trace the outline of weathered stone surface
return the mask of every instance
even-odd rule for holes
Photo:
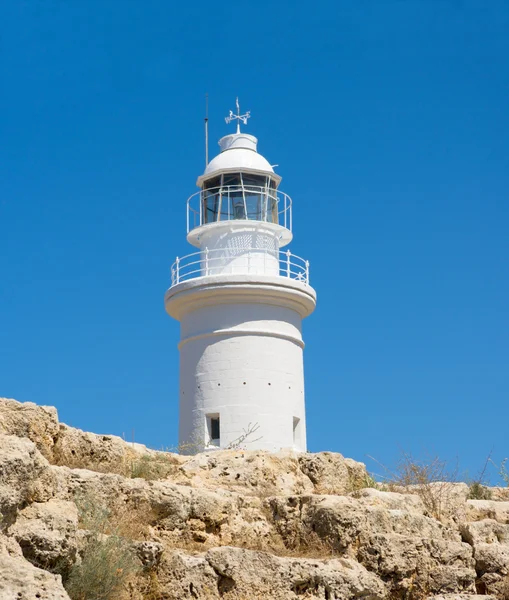
[[[470,521],[479,521],[485,519],[491,519],[503,524],[509,524],[509,501],[481,500],[466,500],[466,519]]]
[[[60,576],[51,574],[44,570],[36,568],[15,551],[12,551],[13,544],[0,535],[0,599],[5,600],[69,600],[69,597],[63,587]]]
[[[55,464],[97,470],[103,472],[129,474],[132,462],[141,454],[150,452],[147,448],[139,444],[128,444],[118,436],[110,435],[98,435],[60,424],[59,431],[53,450],[53,460]]]
[[[473,592],[476,575],[471,547],[464,543],[445,540],[424,538],[418,539],[398,534],[384,534],[372,536],[365,540],[358,553],[358,559],[367,569],[376,573],[388,583],[392,591],[403,592],[418,589],[432,593],[445,592]]]
[[[16,599],[36,600],[36,596],[15,596],[19,594],[42,594],[40,598],[66,599],[60,580],[48,571],[66,573],[84,557],[90,539],[118,540],[137,555],[142,570],[124,583],[132,600],[142,600],[148,593],[169,600],[185,598],[201,600],[323,599],[434,598],[441,600],[491,599],[477,594],[509,595],[509,501],[505,490],[497,488],[492,500],[467,500],[468,486],[446,482],[387,489],[370,487],[364,465],[333,453],[299,454],[293,452],[217,451],[190,457],[155,452],[113,436],[94,435],[59,424],[54,409],[0,399],[0,531],[0,556],[0,578],[9,571],[0,584],[0,598],[10,600],[11,587]]]
[[[53,570],[57,568],[62,572],[67,572],[75,561],[77,549],[78,513],[74,503],[53,499],[45,503],[33,503],[20,512],[15,523],[10,527],[9,532],[18,542],[26,559],[36,566],[44,569]]]
[[[323,452],[314,454],[309,453],[299,454],[298,457],[299,466],[303,473],[308,476],[314,486],[314,492],[321,494],[344,494],[359,488],[366,487],[368,479],[366,469],[364,464],[349,459],[345,459],[340,453]]]
[[[385,508],[389,510],[400,510],[421,515],[424,515],[426,511],[422,499],[416,494],[399,493],[388,491],[384,491],[373,488],[366,488],[352,493],[351,496],[360,500],[366,506]]]
[[[496,596],[488,595],[470,594],[454,593],[449,594],[441,594],[428,597],[428,600],[497,600]]]
[[[224,450],[203,453],[189,458],[182,466],[181,470],[187,477],[194,487],[222,488],[254,495],[268,495],[312,492],[313,486],[308,476],[303,473],[299,466],[299,454],[294,452],[281,452],[272,454],[265,451],[246,451]]]
[[[434,519],[425,516],[419,512],[420,504],[414,497],[410,496],[408,502],[403,495],[391,493],[384,498],[385,491],[374,494],[370,493],[358,498],[339,496],[323,496],[313,495],[269,498],[268,503],[273,513],[273,519],[275,526],[289,548],[305,545],[310,533],[316,534],[326,545],[336,552],[351,553],[373,535],[394,533],[415,537],[416,543],[423,538],[428,538],[461,542],[459,532],[450,529]],[[405,506],[405,502],[412,510],[386,508],[388,506]]]
[[[276,598],[280,600],[291,600],[304,597],[324,599],[328,598],[345,599],[362,597],[371,600],[386,598],[387,593],[386,588],[380,580],[356,562],[345,559],[315,560],[317,559],[275,557],[266,553],[229,547],[211,549],[205,556],[206,560],[218,577],[217,582],[219,597],[230,598],[250,598],[254,600],[269,598]]]
[[[160,563],[161,557],[164,550],[164,545],[158,542],[150,541],[142,541],[134,544],[134,549],[138,558],[144,567],[152,568],[156,566]]]
[[[0,527],[4,528],[11,524],[15,518],[17,510],[29,502],[38,501],[44,501],[50,498],[54,490],[54,477],[48,463],[29,439],[0,434],[0,514],[2,518],[0,522]]]
[[[496,543],[505,544],[509,544],[509,524],[503,524],[491,519],[482,519],[484,520],[462,523],[459,527],[464,541],[474,546],[481,543],[491,544]]]
[[[40,452],[50,461],[52,461],[54,443],[59,431],[58,417],[56,409],[50,406],[39,406],[31,402],[22,403],[12,399],[0,398],[0,433],[21,437],[25,437],[34,442]]]

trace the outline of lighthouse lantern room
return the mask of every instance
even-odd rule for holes
[[[278,188],[281,180],[267,160],[257,152],[257,138],[240,131],[240,122],[246,124],[250,114],[241,115],[237,99],[237,113],[230,112],[227,122],[237,121],[237,132],[219,140],[221,152],[207,164],[205,171],[197,180],[199,191],[187,200],[187,240],[198,250],[176,260],[171,269],[171,285],[165,296],[166,312],[181,322],[180,357],[180,396],[179,443],[183,452],[191,454],[211,448],[242,447],[275,451],[285,448],[306,451],[302,320],[315,309],[316,293],[309,283],[309,262],[283,249],[292,239],[292,201]]]

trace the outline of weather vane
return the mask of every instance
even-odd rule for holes
[[[234,114],[232,110],[230,110],[229,116],[225,118],[225,121],[228,125],[232,120],[237,120],[237,129],[236,133],[239,134],[240,132],[240,124],[241,120],[247,126],[247,121],[250,117],[250,111],[248,111],[244,114],[240,116],[240,109],[238,97],[237,96],[236,101],[237,114]]]

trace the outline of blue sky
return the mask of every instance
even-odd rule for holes
[[[217,139],[232,130],[223,120],[239,95],[242,109],[253,111],[248,130],[259,138],[259,149],[283,177],[281,187],[294,201],[294,240],[290,249],[311,261],[311,280],[318,293],[318,308],[304,324],[309,447],[312,451],[333,450],[363,461],[378,472],[368,455],[391,466],[402,449],[417,456],[437,454],[475,475],[492,449],[496,461],[509,454],[507,443],[509,384],[509,200],[509,4],[504,0],[342,0],[314,2],[188,2],[5,0],[0,4],[0,395],[57,407],[62,421],[86,430],[123,435],[157,448],[176,445],[178,413],[178,325],[164,313],[163,299],[174,257],[191,251],[185,240],[185,203],[203,169],[203,114],[205,93],[209,93],[211,153],[215,154]]]

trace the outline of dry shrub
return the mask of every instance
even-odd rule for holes
[[[81,553],[81,560],[74,565],[63,583],[72,600],[110,600],[119,598],[119,592],[129,578],[140,570],[139,564],[131,549],[128,541],[120,533],[117,526],[112,522],[112,513],[110,508],[101,503],[98,499],[88,494],[76,494],[75,499],[81,526],[88,531],[84,548]]]
[[[91,493],[77,493],[74,498],[78,510],[80,527],[87,532],[86,542],[81,553],[81,560],[75,564],[63,583],[72,600],[120,600],[129,589],[128,597],[148,600],[157,598],[158,585],[156,572],[152,569],[143,571],[139,562],[133,552],[131,542],[150,538],[150,528],[149,521],[154,515],[145,507],[132,505],[119,500],[114,500],[108,505]]]
[[[402,452],[395,468],[390,469],[374,459],[384,470],[384,487],[390,491],[409,492],[419,495],[426,509],[430,515],[439,520],[449,513],[451,507],[449,505],[454,484],[457,482],[457,468],[450,470],[447,461],[441,460],[437,455],[424,460],[415,459],[411,453]]]

